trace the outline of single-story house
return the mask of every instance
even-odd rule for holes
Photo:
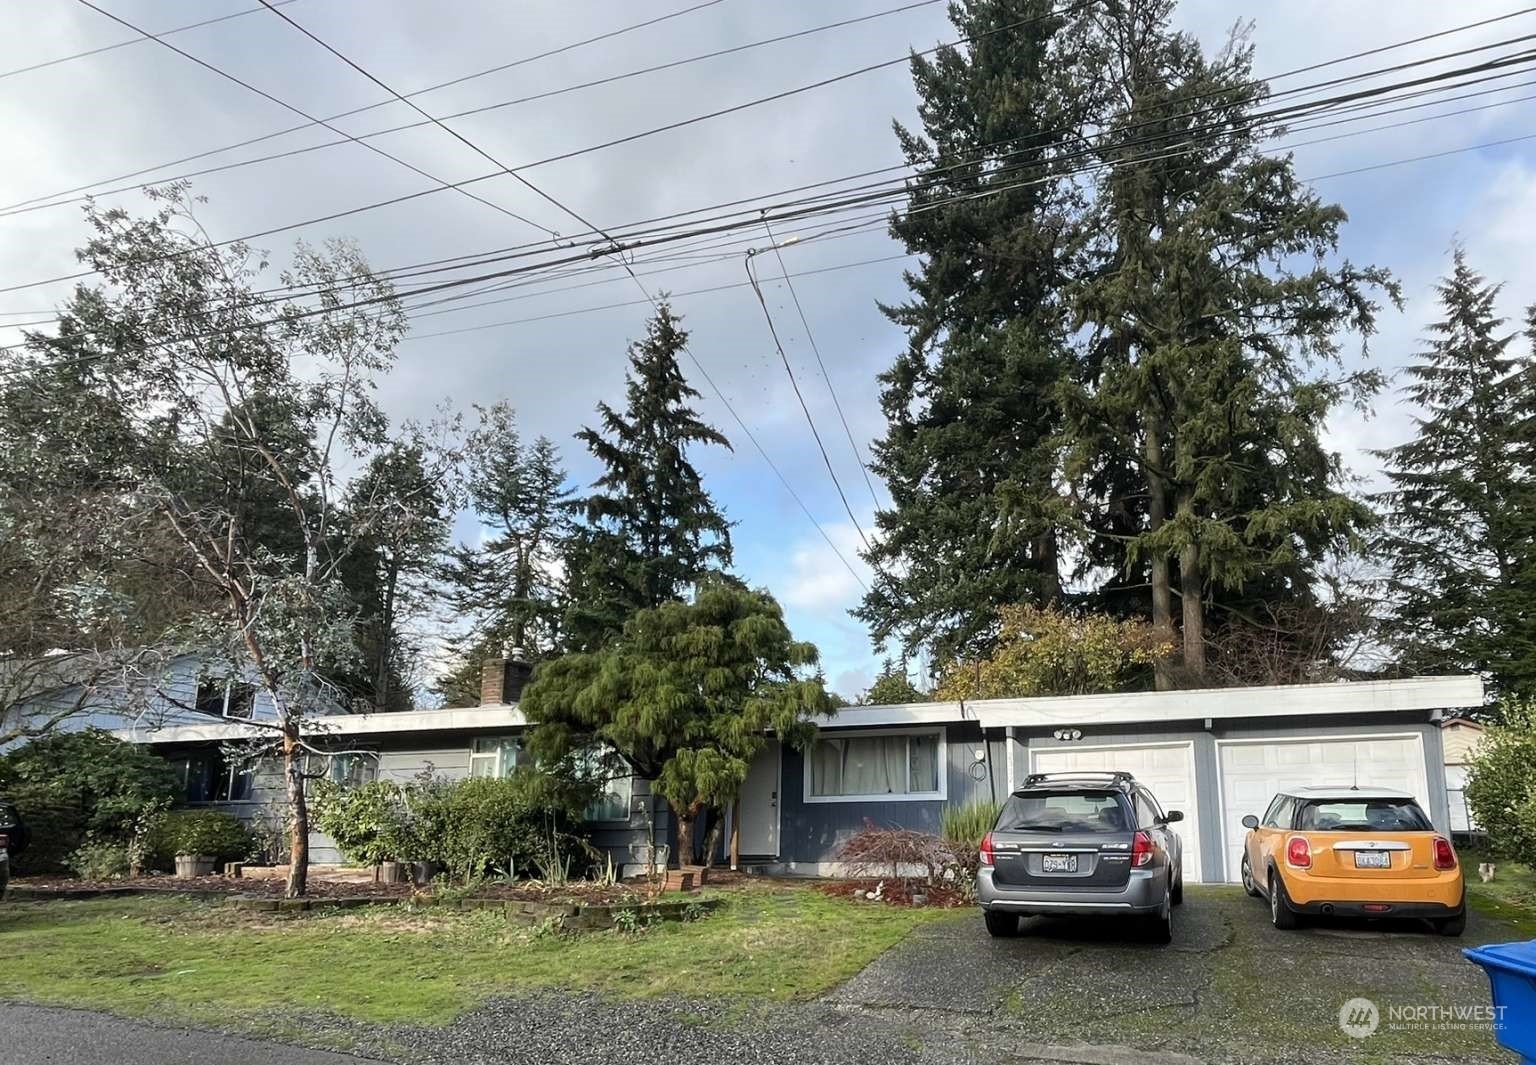
[[[1393,787],[1414,793],[1442,832],[1452,829],[1440,720],[1454,711],[1483,705],[1483,685],[1477,676],[1441,676],[1339,683],[850,707],[820,721],[816,740],[805,751],[783,748],[772,738],[752,767],[740,798],[738,834],[741,864],[766,871],[808,875],[836,873],[841,843],[866,823],[938,832],[945,804],[1004,799],[1030,772],[1126,769],[1148,784],[1166,808],[1180,809],[1190,881],[1236,881],[1245,814],[1261,812],[1276,789],[1309,784]],[[354,753],[333,758],[333,773],[355,781],[377,776],[405,781],[425,771],[453,777],[505,775],[523,757],[520,739],[527,725],[516,703],[529,667],[517,662],[487,662],[479,707],[327,717],[327,740]],[[266,815],[283,796],[275,773],[220,769],[218,746],[251,735],[251,726],[227,720],[122,728],[118,735],[148,744],[188,766],[188,781],[214,780],[212,791],[188,796],[252,818]],[[621,864],[638,864],[653,811],[659,840],[672,838],[670,818],[643,778],[615,779],[590,816],[595,841]],[[332,842],[317,834],[312,841],[314,861],[338,861]]]
[[[1472,816],[1465,797],[1468,771],[1477,754],[1477,749],[1484,732],[1483,725],[1467,717],[1443,718],[1440,723],[1447,792],[1450,815],[1449,827],[1453,833],[1470,834],[1480,830]]]

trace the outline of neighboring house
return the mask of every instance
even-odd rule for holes
[[[1451,832],[1469,834],[1480,830],[1472,817],[1464,796],[1468,771],[1477,754],[1477,749],[1484,731],[1483,726],[1467,718],[1456,717],[1443,719],[1440,723]]]
[[[1308,784],[1400,788],[1415,794],[1442,832],[1452,827],[1439,720],[1450,711],[1482,705],[1482,683],[1475,675],[1247,688],[851,707],[821,722],[818,737],[805,752],[782,748],[773,740],[753,765],[740,797],[739,845],[742,865],[771,872],[813,875],[837,873],[839,847],[866,823],[938,832],[945,804],[1003,798],[1031,772],[1127,769],[1149,785],[1164,805],[1186,814],[1176,827],[1187,843],[1185,876],[1192,881],[1235,881],[1244,832],[1241,817],[1262,811],[1277,789]],[[404,782],[425,771],[453,777],[505,775],[522,756],[521,737],[527,726],[516,704],[528,667],[500,661],[486,664],[480,707],[338,717],[329,722],[328,742],[365,753],[333,759],[331,772],[357,781],[379,775]],[[621,864],[632,865],[645,842],[648,811],[655,810],[659,841],[672,838],[670,818],[643,778],[616,779],[592,819],[595,840]],[[213,722],[120,732],[180,760],[213,759],[217,744],[251,734],[249,726]],[[246,786],[231,779],[227,794],[206,799],[253,819],[282,798],[277,778],[258,771]],[[340,859],[330,842],[316,833],[311,842],[317,863]]]

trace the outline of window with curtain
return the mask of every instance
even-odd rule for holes
[[[924,733],[852,736],[822,735],[813,744],[807,758],[810,778],[808,795],[812,798],[837,798],[893,796],[931,796],[937,798],[943,795],[940,759],[940,734],[936,731]]]
[[[470,756],[470,777],[475,778],[504,778],[511,774],[524,757],[521,740],[516,737],[480,737],[473,740]]]

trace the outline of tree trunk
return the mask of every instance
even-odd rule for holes
[[[1155,533],[1166,523],[1168,511],[1167,486],[1164,480],[1159,423],[1153,418],[1148,418],[1144,448],[1146,481],[1148,488],[1149,532]],[[1172,609],[1171,569],[1167,553],[1157,551],[1149,557],[1151,590],[1152,624],[1159,641],[1170,646],[1175,642]],[[1158,690],[1171,690],[1174,686],[1172,664],[1164,654],[1154,663],[1155,685]]]
[[[680,867],[693,864],[695,826],[697,817],[697,811],[691,812],[674,804],[669,804],[676,822],[676,864]]]
[[[714,857],[722,839],[724,826],[724,813],[723,809],[710,808],[711,824],[707,834],[701,864],[707,867],[714,865]]]
[[[740,857],[740,836],[741,804],[739,797],[733,802],[732,817],[732,826],[730,842],[730,867],[733,871],[738,869]]]
[[[289,871],[286,884],[286,896],[290,898],[302,897],[307,893],[308,839],[308,819],[302,756],[297,723],[293,723],[285,727],[283,735],[283,758],[289,814],[290,842]]]
[[[1182,650],[1186,685],[1200,686],[1204,680],[1206,666],[1203,615],[1203,590],[1201,549],[1198,542],[1189,542],[1180,549],[1180,592],[1182,611]],[[1180,495],[1179,513],[1193,515],[1193,502],[1187,495]]]
[[[1059,568],[1059,543],[1056,529],[1050,529],[1039,537],[1036,544],[1036,556],[1040,566],[1040,584],[1041,606],[1049,606],[1058,602],[1061,597],[1061,584]]]
[[[387,712],[390,695],[390,659],[392,647],[395,596],[398,579],[398,568],[392,560],[387,578],[380,628],[380,638],[376,668],[374,707],[377,712]]]

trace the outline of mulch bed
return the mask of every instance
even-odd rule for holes
[[[854,879],[816,882],[816,888],[826,894],[870,905],[890,905],[912,907],[914,895],[925,896],[924,906],[934,908],[953,908],[971,906],[972,902],[964,897],[960,891],[948,885],[928,885],[920,881],[909,881],[897,879]],[[868,893],[878,888],[882,894],[880,899],[872,901],[856,896],[858,892]]]

